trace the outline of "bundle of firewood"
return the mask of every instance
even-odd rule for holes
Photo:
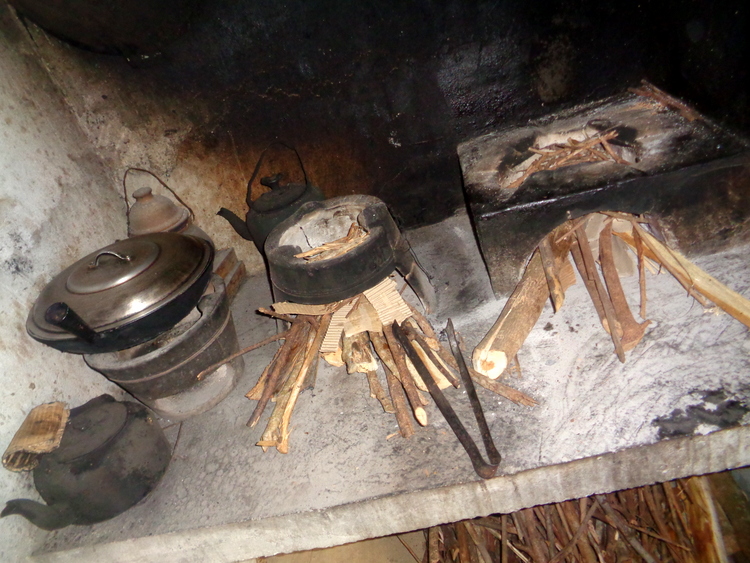
[[[352,298],[326,305],[307,305],[284,302],[274,304],[272,309],[262,309],[258,312],[289,322],[289,329],[267,341],[283,338],[284,342],[261,375],[257,383],[245,396],[258,402],[247,425],[256,426],[270,399],[275,399],[275,406],[258,445],[264,448],[275,447],[280,453],[287,453],[289,446],[290,422],[293,410],[301,392],[315,383],[319,356],[334,366],[345,367],[350,374],[358,373],[367,376],[371,397],[377,400],[384,412],[395,415],[401,436],[407,438],[414,434],[413,420],[423,427],[428,423],[426,408],[430,401],[426,386],[393,333],[393,323],[397,323],[405,331],[412,345],[440,389],[459,386],[458,368],[454,358],[441,342],[428,321],[418,310],[403,299],[392,279],[387,278],[377,285]],[[519,404],[533,406],[536,402],[521,392],[474,371],[471,376],[476,383]]]
[[[626,353],[640,342],[650,321],[646,320],[646,269],[663,268],[675,277],[691,296],[707,308],[713,303],[750,327],[750,301],[725,286],[660,241],[647,230],[646,221],[633,215],[622,213],[595,213],[560,225],[543,239],[533,254],[521,280],[508,300],[496,322],[474,351],[472,359],[475,370],[492,378],[497,377],[507,368],[538,319],[549,298],[556,312],[563,304],[566,290],[576,279],[570,260],[571,256],[592,301],[604,329],[611,337],[617,357],[624,363]],[[637,261],[640,289],[640,322],[636,321],[631,311],[621,284],[619,271],[626,268],[618,258],[618,245],[633,249]],[[592,248],[598,246],[598,261]]]
[[[714,500],[708,478],[695,477],[687,479],[525,509],[511,514],[497,515],[427,529],[427,550],[419,563],[554,563],[566,561],[591,563],[632,561],[691,563],[702,561],[726,561],[733,537],[722,538],[721,507]]]

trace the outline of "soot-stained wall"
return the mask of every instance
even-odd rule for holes
[[[463,207],[460,170],[455,150],[458,143],[481,133],[624,90],[644,78],[697,105],[699,109],[740,129],[750,128],[747,112],[747,9],[742,2],[597,2],[586,0],[560,2],[384,0],[371,3],[326,0],[252,1],[215,0],[199,2],[182,36],[156,50],[150,45],[138,55],[138,43],[120,47],[127,58],[51,47],[37,34],[36,41],[84,126],[120,176],[128,165],[146,165],[179,181],[195,203],[204,227],[219,234],[220,242],[232,240],[230,231],[212,216],[221,205],[244,212],[244,187],[261,150],[275,138],[298,148],[311,180],[329,196],[365,192],[382,197],[405,228],[435,222]],[[296,181],[302,178],[293,156],[274,149],[261,173],[282,171]]]

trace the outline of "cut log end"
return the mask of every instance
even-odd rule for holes
[[[474,354],[472,361],[475,370],[491,379],[497,379],[505,370],[508,364],[508,359],[506,353],[502,351],[492,350],[488,350],[480,354]]]

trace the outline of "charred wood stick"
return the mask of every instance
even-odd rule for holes
[[[384,334],[372,332],[368,333],[378,356],[384,365],[388,367],[391,372],[403,386],[402,377],[396,364]],[[419,392],[421,388],[418,386],[419,403],[423,406],[429,405],[429,401]],[[410,375],[414,384],[417,384],[410,370]]]
[[[310,325],[305,319],[298,319],[287,332],[288,336],[279,354],[275,359],[267,377],[266,385],[250,418],[247,423],[247,426],[252,427],[256,425],[272,395],[276,392],[279,382],[283,383],[282,374],[288,373],[290,361],[305,344]]]
[[[399,429],[403,438],[410,438],[414,433],[413,426],[407,412],[406,397],[402,385],[388,366],[384,363],[383,365],[390,396],[392,401]]]
[[[524,273],[523,277],[506,303],[497,321],[473,352],[472,361],[475,370],[493,379],[501,375],[511,359],[518,351],[541,314],[549,292],[540,254],[535,251]]]
[[[376,371],[368,371],[366,375],[368,381],[370,392],[370,397],[378,400],[386,413],[395,414],[395,410],[391,399],[386,394],[384,389],[380,383]]]
[[[638,323],[633,316],[626,299],[614,261],[612,246],[612,219],[606,219],[599,238],[600,262],[603,276],[613,307],[615,315],[622,329],[621,343],[624,351],[632,350],[643,338],[646,327],[651,323],[647,319],[642,323]]]
[[[427,422],[427,415],[412,376],[406,364],[406,359],[403,351],[393,333],[392,327],[388,325],[383,325],[383,331],[390,351],[398,371],[401,377],[401,382],[411,405],[416,420],[422,426],[426,426]]]
[[[321,317],[319,324],[308,347],[297,379],[292,387],[289,399],[284,410],[280,427],[281,439],[281,443],[277,446],[277,450],[283,454],[288,453],[288,441],[290,433],[289,426],[293,410],[296,404],[297,399],[300,393],[308,371],[314,363],[318,361],[320,346],[330,324],[332,313],[327,313]]]
[[[599,494],[594,497],[603,510],[610,524],[618,530],[624,536],[626,540],[639,556],[649,563],[657,563],[651,554],[647,552],[625,520],[611,506],[603,495]]]
[[[609,333],[614,345],[617,356],[621,362],[625,363],[625,356],[621,341],[621,328],[616,318],[613,305],[604,287],[597,271],[593,255],[587,237],[583,228],[579,227],[576,232],[576,236],[580,249],[585,269],[585,274],[586,278],[592,281],[600,300],[609,329]]]
[[[200,381],[208,374],[236,358],[275,341],[282,339],[287,339],[289,335],[289,331],[284,331],[284,332],[271,336],[259,342],[242,349],[201,371],[195,378]]]

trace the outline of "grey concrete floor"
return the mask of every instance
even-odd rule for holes
[[[408,440],[389,436],[397,430],[395,420],[370,399],[365,378],[322,364],[315,390],[302,394],[294,413],[289,455],[265,452],[254,445],[263,430],[266,415],[256,429],[245,427],[254,404],[243,397],[274,353],[272,345],[247,355],[245,373],[236,390],[215,409],[183,422],[171,467],[157,489],[143,502],[117,518],[91,527],[72,527],[49,534],[46,544],[34,557],[40,561],[235,561],[344,544],[469,518],[750,464],[750,427],[746,408],[750,397],[750,342],[747,328],[725,314],[702,310],[669,275],[649,276],[649,318],[653,321],[643,342],[627,356],[626,364],[619,363],[580,283],[569,289],[564,308],[556,316],[548,306],[519,354],[524,376],[508,381],[540,402],[537,408],[520,407],[481,389],[479,394],[503,460],[495,479],[479,479],[437,409],[428,407],[429,424]],[[497,316],[503,303],[492,298],[466,216],[459,216],[408,235],[438,291],[439,305],[433,326],[442,327],[450,315],[471,350]],[[276,323],[253,312],[272,303],[265,278],[253,278],[244,285],[232,308],[242,346],[274,334]],[[743,295],[750,296],[750,250],[746,247],[697,260],[698,264]],[[469,412],[463,389],[448,392],[465,421]],[[623,281],[629,297],[637,295],[637,279]]]

